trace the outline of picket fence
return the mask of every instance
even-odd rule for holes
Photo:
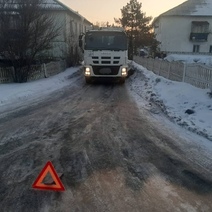
[[[185,82],[202,89],[210,88],[212,91],[212,67],[210,67],[200,64],[197,63],[193,64],[185,64],[181,62],[170,62],[163,60],[158,59],[146,58],[135,56],[133,59],[135,62],[143,66],[149,70],[160,76],[162,76],[168,79],[175,81]]]
[[[55,62],[51,62],[46,64],[39,65],[35,65],[31,66],[31,68],[27,81],[32,81],[40,79],[49,77],[59,73],[65,70],[66,68],[66,62],[64,61],[59,61]],[[0,67],[0,83],[6,83],[13,82],[14,67]]]

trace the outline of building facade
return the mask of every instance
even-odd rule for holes
[[[188,0],[180,5],[166,12],[155,18],[153,22],[154,30],[156,35],[156,39],[160,42],[159,47],[160,51],[168,54],[171,53],[180,53],[207,54],[212,54],[212,0]]]
[[[57,37],[51,42],[52,46],[50,49],[40,52],[39,55],[40,58],[59,59],[66,59],[69,55],[73,55],[79,51],[78,43],[78,39],[79,35],[92,27],[92,23],[82,16],[77,12],[68,7],[57,0],[41,0],[39,4],[39,10],[43,12],[46,15],[51,17],[54,22],[55,28],[60,28],[59,33]],[[0,2],[0,19],[4,19],[4,25],[7,26],[7,30],[10,40],[14,40],[23,36],[23,32],[20,30],[20,26],[23,22],[19,14],[23,4],[25,4],[25,0],[19,1],[11,1],[9,0]],[[28,1],[24,7],[26,8],[27,3],[30,4],[35,3],[32,1]],[[3,21],[0,21],[0,31],[3,26]],[[28,11],[29,13],[34,11]],[[33,8],[32,6],[28,8]]]
[[[57,26],[61,28],[61,32],[59,36],[57,37],[53,43],[53,48],[49,51],[45,53],[50,56],[48,57],[59,58],[65,58],[69,55],[73,55],[78,52],[79,52],[78,41],[79,35],[92,28],[92,23],[78,13],[57,0],[46,0],[46,3],[45,8],[48,8],[48,12],[53,16],[57,25]]]

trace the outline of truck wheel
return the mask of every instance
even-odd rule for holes
[[[119,82],[121,83],[119,84],[124,84],[125,82],[125,78],[121,78]]]
[[[87,84],[90,84],[91,82],[91,78],[85,77],[85,80]]]

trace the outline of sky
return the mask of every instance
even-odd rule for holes
[[[107,22],[112,23],[114,22],[114,18],[121,18],[121,11],[119,11],[131,1],[129,0],[59,0],[63,3],[75,11],[79,12],[79,13],[87,19],[94,24],[98,22],[100,23],[103,22]],[[161,1],[155,0],[138,0],[142,5],[142,9],[141,7],[142,12],[146,13],[146,16],[152,16],[153,18],[156,17],[162,13],[186,1],[187,0],[159,0]]]
[[[144,67],[133,62],[133,68],[137,71],[131,77],[126,80],[126,85],[124,85],[139,106],[143,114],[145,110],[157,115],[162,126],[164,126],[165,120],[168,120],[155,105],[156,102],[160,103],[167,116],[176,124],[180,125],[184,128],[201,135],[205,136],[212,141],[212,100],[207,93],[210,89],[203,89],[197,88],[189,84],[181,82],[174,82],[154,74],[153,72],[149,71]],[[14,109],[24,108],[35,103],[41,102],[46,99],[48,95],[53,94],[61,89],[70,89],[70,85],[82,86],[82,82],[78,79],[84,80],[81,72],[78,66],[74,68],[69,68],[65,71],[51,77],[25,83],[14,83],[0,84],[0,117],[5,117],[10,111],[14,112]],[[190,62],[191,60],[191,56],[184,55],[184,60]],[[188,109],[194,110],[193,114],[189,115],[184,112]],[[206,60],[207,56],[199,58],[202,62]],[[176,55],[172,55],[176,60],[180,58]],[[170,126],[170,121],[168,125]]]

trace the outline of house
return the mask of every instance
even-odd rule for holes
[[[80,34],[85,33],[85,31],[91,29],[92,25],[92,23],[78,13],[57,0],[45,0],[45,8],[48,8],[49,12],[54,16],[58,26],[61,27],[61,33],[59,37],[54,41],[53,48],[50,52],[48,51],[49,56],[56,58],[64,58],[69,54],[74,55],[74,53],[78,52],[78,39]]]
[[[187,0],[187,1],[172,9],[160,15],[154,19],[153,23],[154,31],[156,35],[156,39],[160,42],[159,47],[161,52],[170,53],[180,53],[187,54],[185,53],[200,54],[212,54],[212,0]]]
[[[78,50],[78,39],[80,34],[91,28],[92,23],[78,13],[57,0],[42,0],[40,4],[39,4],[45,13],[53,17],[55,22],[56,28],[60,27],[60,32],[58,36],[53,40],[51,49],[43,52],[39,56],[41,57],[59,59],[63,59],[67,58],[70,54],[73,55],[77,54]],[[6,11],[7,17],[10,16],[9,22],[10,26],[9,26],[11,33],[10,32],[11,39],[15,39],[17,35],[17,28],[19,19],[18,14],[18,8],[22,7],[17,7],[18,1],[8,1],[8,4],[0,3],[0,10],[4,12]],[[1,29],[1,22],[0,27]],[[19,3],[22,4],[24,3]]]
[[[53,48],[49,51],[47,51],[47,53],[50,57],[57,58],[66,58],[68,54],[74,55],[77,51],[78,53],[78,41],[79,35],[86,32],[86,30],[90,29],[92,27],[92,23],[78,13],[57,0],[44,0],[44,7],[49,10],[55,19],[57,23],[58,27],[61,27],[61,31],[60,36],[56,38],[53,44]]]

